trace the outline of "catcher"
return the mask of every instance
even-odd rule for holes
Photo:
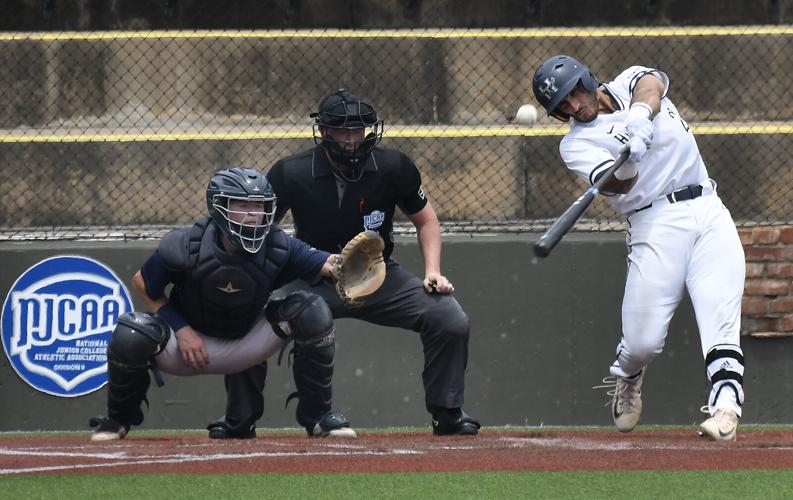
[[[369,295],[356,296],[373,291],[378,281],[363,281],[363,285],[350,287],[347,296],[340,297],[334,283],[327,279],[316,282],[297,280],[278,291],[286,294],[299,288],[320,295],[329,305],[334,318],[349,317],[380,325],[402,328],[420,333],[424,355],[423,381],[426,407],[432,416],[432,430],[435,435],[476,435],[481,424],[463,410],[465,373],[468,359],[469,318],[452,294],[454,286],[441,272],[441,237],[437,216],[422,188],[420,173],[411,160],[401,152],[377,147],[382,137],[383,125],[374,107],[343,88],[326,96],[312,115],[315,147],[278,161],[267,174],[279,201],[275,217],[277,222],[291,209],[297,237],[318,249],[335,253],[356,237],[368,256],[380,250],[379,242],[361,243],[369,237],[355,236],[365,230],[382,236],[382,262],[365,261],[371,280],[382,280],[382,285]],[[219,438],[241,437],[263,413],[262,389],[265,375],[261,366],[226,377],[227,395],[226,418],[210,426],[210,436]],[[403,269],[391,256],[394,246],[392,239],[393,219],[397,206],[414,225],[424,260],[424,278],[420,278]],[[350,271],[338,270],[339,281],[344,283]]]

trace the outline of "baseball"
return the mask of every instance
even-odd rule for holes
[[[528,104],[523,104],[518,110],[515,117],[515,122],[521,125],[532,126],[537,120],[537,110],[534,105]]]

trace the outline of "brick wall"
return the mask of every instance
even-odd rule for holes
[[[742,335],[757,337],[793,337],[793,226],[773,226],[769,227],[739,228],[739,234],[746,256],[746,280],[742,308]]]

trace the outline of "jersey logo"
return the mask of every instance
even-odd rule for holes
[[[39,391],[57,396],[74,397],[90,393],[104,386],[107,381],[107,345],[119,316],[133,310],[128,291],[113,271],[98,261],[80,256],[58,256],[41,261],[25,271],[15,282],[5,299],[2,312],[2,339],[5,352],[12,366],[21,379]]]
[[[550,101],[553,96],[558,90],[555,81],[555,77],[549,75],[538,87],[538,91],[542,94],[544,98]]]
[[[380,227],[383,223],[385,219],[385,213],[376,210],[368,214],[363,216],[363,223],[364,229],[374,230]]]
[[[243,290],[234,288],[230,281],[224,286],[226,287],[215,287],[219,290],[229,294],[236,293],[241,291]]]
[[[418,190],[418,195],[420,199],[425,200],[426,198],[425,192],[423,190],[421,186],[420,186]]]

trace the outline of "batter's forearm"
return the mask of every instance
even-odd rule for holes
[[[651,110],[651,114],[649,118],[652,119],[660,110],[660,103],[664,89],[664,83],[657,77],[649,73],[646,74],[638,81],[633,93],[631,104],[638,103],[643,103],[649,106]]]

